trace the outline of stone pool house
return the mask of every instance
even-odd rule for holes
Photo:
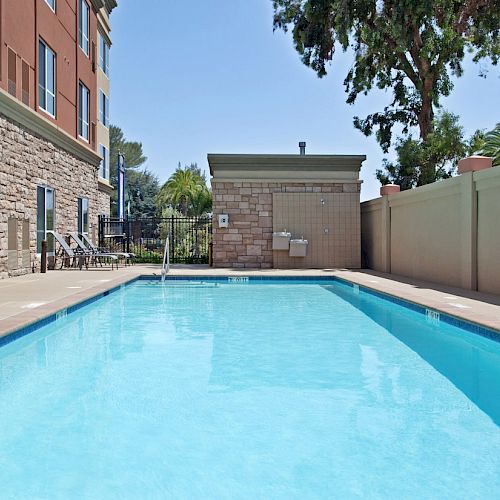
[[[213,198],[213,266],[218,267],[251,268],[361,268],[360,190],[361,184],[359,177],[361,164],[367,157],[360,155],[305,155],[304,148],[299,155],[276,155],[208,154],[208,160],[210,168]]]
[[[49,253],[54,251],[53,243],[46,232],[53,229],[61,233],[78,230],[96,237],[98,214],[109,214],[111,187],[109,183],[109,68],[110,31],[109,15],[117,5],[117,0],[0,0],[0,277],[23,274],[37,268],[42,239],[47,239]]]

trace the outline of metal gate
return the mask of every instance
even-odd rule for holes
[[[205,264],[209,262],[209,246],[211,242],[212,228],[212,221],[210,216],[207,217],[179,217],[157,218],[142,218],[122,220],[104,217],[99,217],[99,245],[114,251],[133,252],[136,256],[136,261],[146,263],[161,263],[163,258],[163,251],[167,235],[170,239],[170,263]]]

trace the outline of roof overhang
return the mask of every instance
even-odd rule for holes
[[[97,12],[102,8],[105,8],[108,14],[109,15],[112,11],[118,5],[116,0],[91,0],[94,7]]]
[[[305,180],[358,180],[362,162],[367,159],[365,155],[273,155],[251,154],[208,154],[208,159],[211,175],[216,179],[285,179],[298,181]]]

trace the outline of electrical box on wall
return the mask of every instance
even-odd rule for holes
[[[228,214],[220,214],[218,217],[218,224],[220,228],[227,228],[229,224],[229,218]]]

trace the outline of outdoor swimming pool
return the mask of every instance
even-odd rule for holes
[[[426,498],[498,498],[500,481],[500,342],[469,332],[336,281],[254,281],[248,283],[210,282],[201,284],[179,281],[161,283],[140,280],[0,348],[0,498],[84,498],[88,499],[169,498]]]

